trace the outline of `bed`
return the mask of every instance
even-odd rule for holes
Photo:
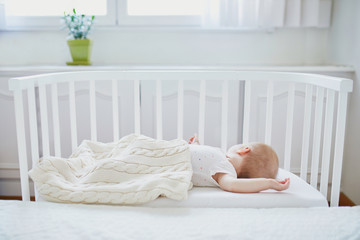
[[[7,201],[0,201],[0,239],[7,239],[320,239],[360,239],[360,207],[350,207],[328,208],[321,207],[309,208],[265,208],[261,209],[247,208],[156,208],[98,205],[70,204],[63,204],[47,202]]]
[[[327,208],[338,206],[340,187],[348,93],[352,91],[352,80],[310,74],[265,72],[217,71],[95,71],[48,74],[10,79],[9,87],[14,93],[22,193],[24,202],[1,202],[1,214],[6,218],[18,210],[26,220],[33,221],[36,227],[26,230],[44,238],[57,233],[62,238],[75,234],[89,238],[115,238],[121,233],[124,238],[133,238],[134,234],[140,239],[156,238],[208,238],[221,237],[230,238],[244,234],[245,238],[294,238],[294,233],[302,239],[309,237],[323,239],[355,239],[359,237],[359,208]],[[175,105],[170,108],[175,118],[175,137],[183,139],[189,129],[184,112],[186,101],[186,82],[199,82],[197,111],[194,121],[200,139],[210,143],[209,135],[205,131],[209,120],[206,114],[209,93],[207,89],[211,82],[218,82],[220,105],[219,111],[220,121],[213,130],[219,132],[219,147],[225,150],[231,145],[230,132],[232,104],[229,104],[233,83],[243,84],[243,92],[235,93],[243,98],[241,119],[237,118],[240,133],[237,141],[248,142],[253,139],[253,95],[258,89],[257,83],[264,83],[265,97],[264,126],[258,128],[263,132],[261,141],[271,145],[273,140],[283,136],[282,164],[277,178],[291,177],[291,186],[287,191],[279,192],[269,190],[254,194],[236,194],[209,187],[195,187],[189,191],[187,200],[177,201],[161,197],[145,204],[134,206],[105,206],[74,204],[63,204],[44,202],[35,189],[36,203],[27,202],[30,196],[28,172],[28,164],[36,165],[40,157],[53,155],[60,157],[64,155],[64,145],[69,144],[73,150],[78,146],[80,129],[84,123],[79,124],[77,110],[84,108],[90,109],[87,119],[88,135],[91,140],[97,141],[103,127],[101,118],[105,117],[112,130],[113,141],[122,136],[119,116],[131,122],[130,127],[135,134],[142,134],[149,119],[144,108],[150,101],[154,106],[152,113],[154,138],[163,139],[167,135],[163,116],[165,107],[163,89],[166,82],[176,86]],[[106,108],[110,109],[111,117],[98,114],[99,90],[102,80],[111,84],[110,101]],[[275,114],[275,101],[278,95],[276,86],[285,90],[286,109],[285,114]],[[301,140],[295,139],[295,111],[303,109]],[[80,84],[87,84],[88,97],[85,106],[81,106],[76,87]],[[123,90],[132,99],[125,102],[132,107],[130,112],[119,107],[119,96]],[[143,94],[146,84],[153,86],[152,101],[145,100]],[[67,108],[62,107],[59,103],[61,86],[67,94]],[[15,226],[2,227],[2,236],[13,236],[10,230]],[[279,117],[283,118],[282,134],[273,122]],[[295,99],[298,95],[304,97],[303,105],[300,109]],[[298,168],[293,168],[295,155],[300,159]],[[61,118],[64,114],[69,122],[63,124]],[[42,224],[46,225],[46,231],[41,231]],[[23,104],[26,96],[27,106]],[[65,227],[56,228],[60,224]],[[99,224],[100,219],[106,219]]]

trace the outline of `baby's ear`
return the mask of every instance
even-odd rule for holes
[[[243,147],[236,151],[236,153],[238,153],[240,155],[246,154],[246,153],[250,152],[250,148],[247,146],[245,147]]]

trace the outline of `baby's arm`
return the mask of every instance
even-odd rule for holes
[[[235,178],[228,174],[224,173],[216,173],[213,177],[219,184],[222,189],[226,191],[238,193],[256,193],[264,190],[273,189],[279,191],[285,190],[289,187],[291,179],[287,178],[283,181],[278,181],[274,179],[262,178],[243,178],[239,179]]]

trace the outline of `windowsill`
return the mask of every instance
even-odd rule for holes
[[[13,72],[21,71],[30,72],[37,72],[41,73],[45,72],[62,71],[105,71],[138,70],[208,70],[213,71],[217,70],[221,71],[278,71],[305,72],[343,72],[354,73],[355,69],[351,66],[324,65],[324,66],[254,66],[226,65],[218,65],[214,66],[206,65],[186,66],[172,65],[103,65],[81,66],[53,65],[35,65],[31,66],[0,66],[0,72],[4,71]]]
[[[298,30],[311,29],[326,30],[329,28],[311,27],[292,27],[270,28],[253,28],[223,27],[219,28],[213,27],[186,26],[147,26],[139,25],[137,26],[115,25],[113,26],[94,26],[92,31],[151,31],[174,32],[236,32],[243,33],[250,32],[264,32],[271,33],[275,32],[279,30]],[[0,29],[0,32],[53,32],[64,31],[59,23],[59,26],[55,26],[21,27],[8,27],[4,29]]]

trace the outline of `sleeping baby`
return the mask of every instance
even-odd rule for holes
[[[217,186],[226,191],[238,193],[254,193],[269,189],[273,189],[279,191],[285,190],[289,187],[290,179],[288,178],[282,181],[275,180],[278,170],[278,157],[274,150],[268,145],[261,143],[254,143],[234,145],[229,149],[225,155],[220,149],[204,145],[200,145],[196,134],[189,141],[192,160],[193,174],[192,181],[195,186]]]

